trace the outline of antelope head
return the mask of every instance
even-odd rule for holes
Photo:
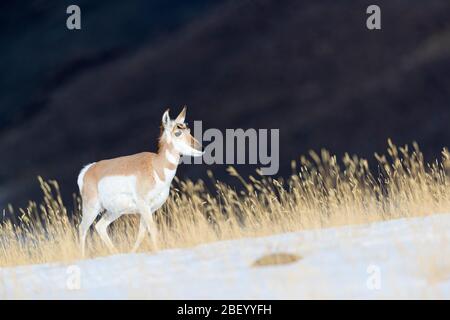
[[[174,149],[182,155],[195,157],[203,155],[202,147],[200,143],[191,135],[189,128],[185,122],[186,112],[186,108],[185,106],[176,119],[172,120],[169,115],[169,110],[166,110],[162,118],[162,124],[163,134],[169,143],[173,143]]]

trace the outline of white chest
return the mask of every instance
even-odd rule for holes
[[[148,195],[147,202],[152,211],[156,211],[158,209],[164,204],[168,197],[170,192],[170,185],[167,187],[165,187],[155,191]]]
[[[154,176],[155,180],[155,185],[153,189],[147,194],[146,200],[152,211],[159,209],[165,202],[169,196],[171,183],[175,174],[176,170],[172,170],[164,169],[165,178],[162,182],[155,172]]]

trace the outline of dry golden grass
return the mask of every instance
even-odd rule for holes
[[[403,217],[418,216],[450,211],[450,191],[449,187],[450,153],[444,150],[440,159],[430,164],[424,163],[423,157],[416,144],[410,151],[407,146],[399,149],[389,141],[388,156],[376,155],[379,174],[373,176],[366,160],[346,155],[340,163],[325,150],[318,154],[311,152],[308,157],[301,157],[299,164],[292,162],[293,175],[287,180],[259,176],[243,178],[231,167],[228,172],[241,181],[245,191],[238,192],[231,187],[215,180],[215,191],[208,191],[203,182],[175,181],[171,196],[157,216],[161,248],[183,247],[225,239],[259,236],[307,229],[368,222]],[[68,209],[62,202],[56,181],[47,182],[40,180],[44,196],[41,204],[30,202],[28,208],[14,212],[19,221],[5,220],[0,227],[0,266],[10,266],[58,261],[69,262],[80,258],[77,227],[80,216],[78,200],[74,201],[74,208]],[[128,252],[135,240],[137,229],[136,217],[129,216],[120,219],[111,226],[110,233],[122,252]],[[86,240],[89,257],[108,255],[108,251],[94,231]],[[149,240],[141,246],[141,251],[152,251]]]

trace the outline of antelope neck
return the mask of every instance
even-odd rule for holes
[[[161,141],[159,149],[157,155],[158,165],[159,165],[163,168],[169,169],[170,170],[174,170],[178,166],[179,158],[180,160],[180,155],[178,151],[176,151],[172,143],[168,142],[165,139]]]

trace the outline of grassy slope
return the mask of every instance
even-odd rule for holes
[[[207,190],[203,182],[177,181],[166,204],[156,215],[158,224],[160,249],[186,247],[221,240],[267,235],[308,229],[385,220],[396,218],[428,215],[441,212],[450,212],[449,174],[450,166],[450,154],[445,150],[440,161],[429,165],[425,163],[419,149],[398,148],[391,145],[388,151],[389,157],[379,156],[380,176],[372,176],[367,160],[347,157],[343,159],[344,165],[339,167],[335,158],[324,150],[320,156],[313,153],[308,157],[303,157],[296,173],[288,180],[257,177],[242,178],[232,167],[228,172],[243,183],[245,191],[239,192],[224,183],[216,182],[214,191]],[[18,216],[17,221],[7,221],[0,225],[0,266],[10,266],[58,261],[73,261],[80,258],[77,227],[80,215],[77,205],[65,206],[57,191],[57,184],[42,182],[44,198],[41,204],[33,203],[26,209],[17,210],[12,216]],[[136,217],[124,217],[112,225],[110,232],[121,251],[128,252],[136,236]],[[92,237],[88,237],[88,248],[90,257],[102,256],[110,254],[94,232]],[[147,251],[155,250],[149,243],[145,243],[140,250]]]

